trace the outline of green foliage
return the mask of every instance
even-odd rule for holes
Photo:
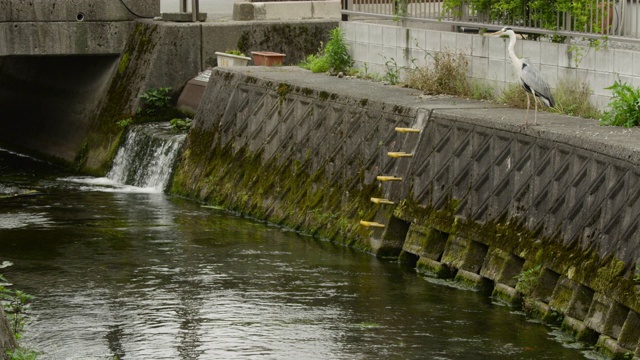
[[[635,272],[634,271],[633,281],[637,283],[640,283],[640,265],[636,265]]]
[[[191,127],[192,123],[192,119],[188,118],[175,118],[171,120],[170,121],[171,126],[172,125],[174,129],[183,131],[187,130]]]
[[[419,66],[409,71],[407,79],[407,86],[421,90],[427,95],[445,94],[461,96],[470,96],[472,92],[470,83],[466,75],[468,67],[468,61],[463,55],[444,52],[432,54],[428,53],[426,54],[432,58],[433,65],[423,66]]]
[[[245,57],[246,55],[242,52],[240,50],[236,50],[235,49],[231,50],[226,50],[225,53],[227,54],[239,56]]]
[[[556,101],[556,107],[550,111],[552,111],[557,113],[588,118],[600,118],[600,113],[597,108],[592,105],[590,100],[591,90],[587,84],[581,81],[576,77],[567,77],[560,80],[557,88],[554,92],[554,97]]]
[[[392,85],[397,85],[400,81],[400,69],[397,64],[394,58],[387,59],[385,58],[385,62],[386,72],[383,77],[383,81],[385,81]]]
[[[340,72],[347,72],[352,66],[353,62],[348,52],[348,48],[344,40],[343,34],[340,28],[336,28],[330,31],[330,39],[324,48],[319,50],[317,54],[309,55],[299,66],[309,70],[315,73],[329,72],[332,74],[336,74]]]
[[[147,115],[155,115],[167,109],[171,106],[172,98],[170,94],[172,89],[168,87],[164,88],[150,89],[140,96],[144,102],[144,107],[140,111]]]
[[[131,118],[126,118],[128,119],[123,119],[118,121],[117,124],[120,128],[126,128],[133,123],[133,119]]]
[[[482,16],[488,17],[490,21],[513,25],[534,23],[545,29],[557,30],[557,12],[570,12],[573,20],[572,30],[581,31],[603,32],[609,24],[603,22],[611,11],[607,11],[606,5],[598,4],[598,0],[534,0],[530,1],[514,0],[443,0],[443,15],[449,12],[454,16],[461,17],[463,5],[468,5]],[[555,41],[562,41],[563,37],[551,37]]]
[[[32,350],[22,348],[18,348],[13,351],[7,350],[7,355],[9,360],[33,360],[37,359],[38,353]]]
[[[612,86],[605,88],[612,91],[612,97],[608,105],[609,110],[604,113],[600,121],[600,125],[632,127],[640,124],[640,88],[636,88],[626,83],[622,83],[617,79]]]
[[[334,74],[345,71],[352,66],[353,62],[348,52],[348,48],[344,40],[344,35],[339,27],[338,27],[330,31],[330,38],[324,50],[324,54],[327,58],[330,70]]]
[[[33,296],[19,290],[12,290],[7,288],[5,284],[9,283],[4,276],[0,275],[0,282],[5,283],[0,285],[0,300],[8,320],[16,339],[19,339],[22,331],[26,322],[26,317],[30,305],[29,303],[33,298]]]
[[[538,278],[540,275],[542,267],[539,264],[534,267],[527,270],[524,270],[519,274],[514,277],[517,281],[516,289],[526,296],[533,296],[533,291],[538,281]]]

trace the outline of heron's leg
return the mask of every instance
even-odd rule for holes
[[[526,118],[525,125],[528,126],[528,120],[530,104],[530,99],[528,91],[526,91],[527,99],[527,107]]]
[[[534,125],[537,125],[537,113],[538,101],[534,92],[533,96],[535,105],[534,121]]]

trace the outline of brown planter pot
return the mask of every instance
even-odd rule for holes
[[[278,53],[274,52],[267,52],[257,51],[252,53],[253,57],[254,65],[259,66],[278,66],[282,65],[285,54]]]

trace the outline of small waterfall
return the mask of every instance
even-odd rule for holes
[[[175,162],[186,135],[176,133],[168,123],[148,123],[130,127],[125,140],[120,147],[109,172],[107,178],[117,183],[144,188],[153,188],[159,191],[164,191],[170,179]]]

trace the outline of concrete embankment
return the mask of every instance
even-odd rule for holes
[[[366,251],[415,263],[418,270],[440,277],[451,278],[472,288],[491,291],[493,295],[517,305],[523,292],[529,294],[523,305],[547,321],[560,323],[580,340],[596,342],[608,352],[640,354],[640,306],[636,267],[640,252],[638,225],[640,208],[640,148],[639,131],[600,127],[593,121],[545,113],[538,114],[539,127],[523,127],[525,112],[485,103],[449,97],[421,98],[416,91],[355,79],[339,79],[294,68],[247,67],[215,70],[207,88],[174,179],[171,191],[325,237]],[[361,220],[383,224],[384,228],[361,226]],[[419,133],[395,131],[397,127],[417,129]],[[370,198],[386,199],[394,204],[374,203]],[[392,176],[395,181],[381,181],[377,176]]]

